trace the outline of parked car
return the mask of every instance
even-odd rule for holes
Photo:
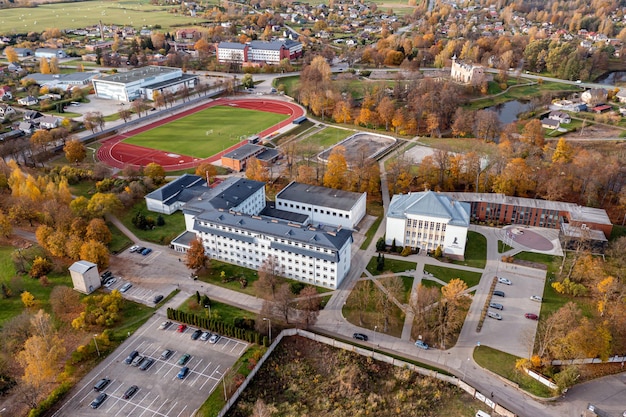
[[[196,329],[191,335],[191,339],[194,340],[196,340],[201,336],[202,332],[200,329]]]
[[[144,248],[146,247],[141,246],[136,249],[136,253],[140,253],[147,248]]]
[[[153,300],[154,303],[157,304],[161,301],[163,300],[164,296],[162,295],[156,295]]]
[[[498,303],[492,302],[489,305],[490,308],[498,309],[499,310],[503,310],[503,305]]]
[[[107,396],[107,394],[105,393],[101,393],[91,402],[90,406],[92,409],[96,409],[106,400]]]
[[[220,335],[216,334],[212,334],[209,339],[209,343],[214,344],[218,342],[221,337]]]
[[[104,286],[105,288],[109,288],[116,282],[116,278],[115,277],[111,277],[106,281]]]
[[[124,293],[128,291],[132,286],[132,283],[126,283],[121,287],[119,291],[122,293]]]
[[[134,245],[129,248],[129,252],[132,253],[136,252],[139,248],[139,246],[138,245]]]
[[[502,316],[498,313],[490,311],[487,312],[488,317],[498,320],[502,320]]]
[[[368,341],[368,336],[364,334],[360,333],[354,333],[352,338],[363,341]]]
[[[135,350],[131,352],[125,360],[126,365],[127,364],[131,364],[133,361],[138,355],[138,351],[136,350]]]
[[[105,271],[105,272],[101,274],[101,281],[103,282],[107,280],[108,278],[112,276],[112,272],[110,271]]]
[[[536,295],[532,295],[531,297],[530,295],[530,299],[533,301],[540,302],[542,302],[542,297]]]
[[[526,313],[525,316],[525,318],[533,320],[538,320],[538,315],[536,314],[530,313]]]
[[[177,373],[177,378],[182,380],[183,379],[185,378],[189,371],[189,368],[187,367],[182,367],[178,374]]]
[[[426,350],[430,349],[429,348],[428,344],[427,344],[421,340],[417,340],[414,345],[422,349]]]
[[[128,399],[132,397],[138,390],[138,386],[137,385],[133,385],[127,389],[124,393],[123,395],[123,399]]]
[[[148,369],[154,362],[154,359],[145,357],[141,363],[139,367],[140,370],[144,371]]]
[[[131,365],[135,367],[138,367],[142,361],[143,361],[144,357],[140,355],[139,355],[132,361]]]
[[[163,351],[161,355],[161,359],[166,360],[173,354],[173,351],[169,349],[167,349]]]
[[[189,360],[191,356],[190,354],[184,353],[180,358],[177,363],[179,365],[185,365]]]
[[[180,324],[177,329],[178,330],[176,331],[181,333],[185,331],[187,327],[185,324]]]
[[[505,297],[505,293],[503,291],[495,290],[494,292],[493,290],[493,295],[496,296]]]
[[[201,336],[200,335],[200,340],[203,341],[207,341],[211,337],[211,333],[209,332],[203,332]]]
[[[163,330],[169,327],[172,323],[171,321],[163,321],[159,327],[159,330]]]
[[[502,284],[508,285],[512,285],[512,283],[509,279],[501,277],[498,277],[498,282]]]
[[[146,256],[152,252],[152,249],[150,248],[146,248],[142,250],[141,253],[144,256]]]
[[[101,391],[110,383],[110,379],[108,378],[101,378],[94,386],[94,391]]]

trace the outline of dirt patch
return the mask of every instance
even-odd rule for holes
[[[604,125],[592,124],[594,125],[588,125],[583,128],[582,133],[580,131],[568,133],[562,136],[566,139],[571,141],[582,140],[607,139],[614,139],[619,138],[620,134],[624,132],[622,129],[620,129]]]

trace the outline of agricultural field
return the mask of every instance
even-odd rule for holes
[[[124,140],[124,143],[131,144],[173,153],[203,158],[214,155],[230,147],[238,142],[286,119],[288,116],[275,113],[222,106],[215,106],[136,135]]]
[[[134,0],[108,1],[101,0],[94,1],[48,4],[30,8],[16,8],[2,9],[0,16],[0,34],[25,33],[33,31],[41,31],[47,28],[74,29],[98,24],[101,19],[104,24],[128,25],[136,28],[160,26],[164,30],[168,30],[177,26],[188,26],[199,25],[205,20],[198,18],[168,12],[175,6],[159,6],[150,4],[149,0]]]

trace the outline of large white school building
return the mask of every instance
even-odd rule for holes
[[[463,260],[470,219],[470,204],[463,202],[455,201],[444,195],[430,191],[413,193],[394,195],[390,203],[387,215],[386,230],[386,244],[391,245],[395,239],[396,246],[408,246],[412,248],[427,251],[434,251],[440,246],[444,255]]]
[[[268,257],[274,257],[280,266],[280,275],[309,284],[333,289],[338,287],[350,269],[352,234],[351,230],[338,224],[324,224],[317,218],[313,223],[308,213],[298,213],[265,201],[265,183],[245,179],[229,178],[212,188],[208,188],[203,194],[186,202],[182,207],[185,219],[186,231],[173,240],[171,245],[174,250],[183,253],[187,251],[192,241],[199,238],[203,242],[206,252],[210,258],[257,270]],[[322,207],[312,206],[320,211]]]

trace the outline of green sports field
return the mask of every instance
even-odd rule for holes
[[[281,114],[223,106],[216,106],[201,111],[126,139],[122,142],[125,143],[161,150],[166,152],[202,158],[206,158],[221,152],[240,141],[258,133],[288,118],[289,116]]]

